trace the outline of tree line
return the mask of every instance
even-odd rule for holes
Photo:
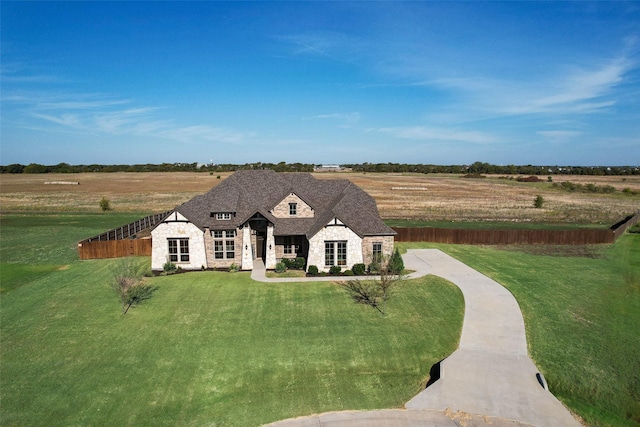
[[[575,175],[640,175],[640,166],[573,166],[495,165],[479,161],[469,165],[443,165],[421,164],[391,163],[370,163],[366,162],[358,164],[341,164],[341,168],[356,172],[411,173],[490,174],[519,175],[554,175],[558,174]],[[54,165],[45,165],[33,163],[27,165],[15,164],[0,166],[0,173],[26,174],[51,173],[121,172],[231,172],[239,170],[258,170],[269,169],[279,172],[313,172],[317,165],[305,163],[288,163],[284,162],[274,163],[219,164],[203,164],[195,163],[186,163],[135,164],[105,165],[100,164],[76,165],[61,163]]]

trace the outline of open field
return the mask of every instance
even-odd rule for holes
[[[376,199],[381,215],[386,219],[405,219],[435,221],[508,221],[559,223],[601,224],[607,226],[640,209],[640,176],[552,176],[555,183],[567,181],[585,185],[612,186],[618,191],[612,194],[572,192],[555,188],[549,182],[523,183],[494,176],[483,179],[470,179],[455,175],[331,173],[314,174],[320,179],[348,178],[364,189]],[[229,173],[214,174],[173,172],[164,173],[3,174],[0,178],[0,204],[2,211],[48,211],[52,210],[94,212],[99,210],[99,201],[104,196],[110,200],[112,208],[118,211],[162,212],[171,209],[196,195],[204,193],[224,179]],[[76,181],[81,185],[45,185],[45,181]],[[542,195],[546,201],[540,209],[532,207],[535,196]],[[625,188],[636,194],[622,194]]]

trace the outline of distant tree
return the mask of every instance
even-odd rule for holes
[[[541,195],[537,195],[534,200],[534,202],[533,204],[535,208],[542,208],[545,201],[543,197]]]
[[[105,212],[111,210],[110,202],[107,198],[103,196],[99,204],[102,211]]]

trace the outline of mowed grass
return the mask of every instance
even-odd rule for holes
[[[530,354],[545,376],[551,391],[591,426],[640,426],[640,234],[629,234],[622,237],[616,244],[585,248],[584,256],[562,256],[563,253],[576,254],[576,247],[549,247],[529,246],[500,248],[456,245],[428,245],[437,247],[502,284],[514,294],[524,315]],[[405,248],[427,246],[427,244],[400,244]]]
[[[198,272],[146,279],[156,288],[152,298],[122,317],[119,303],[109,284],[114,260],[76,261],[68,250],[68,243],[77,241],[79,229],[92,229],[93,215],[73,216],[74,223],[51,219],[47,228],[67,249],[48,255],[42,251],[35,231],[31,245],[28,238],[16,236],[31,223],[46,222],[38,215],[2,218],[2,278],[8,270],[16,282],[25,268],[29,279],[2,292],[0,347],[1,408],[0,425],[258,425],[284,418],[332,410],[400,407],[418,392],[426,382],[430,366],[456,349],[462,322],[463,300],[458,288],[439,278],[428,278],[403,282],[387,305],[388,315],[383,317],[370,307],[354,304],[338,286],[327,282],[267,284],[252,282],[248,273]],[[148,258],[138,258],[138,262],[148,269]],[[6,242],[19,245],[20,251],[12,251]],[[44,247],[51,243],[43,236]]]
[[[66,268],[66,265],[78,259],[76,242],[101,233],[109,229],[129,223],[144,216],[143,213],[111,213],[93,214],[53,213],[0,215],[0,293],[19,287],[56,270]]]

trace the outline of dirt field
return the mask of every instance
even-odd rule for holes
[[[555,183],[566,181],[582,184],[609,185],[619,190],[614,194],[602,194],[571,192],[552,187],[549,182],[523,183],[495,176],[479,179],[463,178],[459,175],[320,173],[314,175],[320,179],[348,179],[360,186],[376,199],[381,215],[385,218],[462,221],[516,221],[590,223],[611,224],[640,209],[640,176],[619,176],[605,177],[583,176],[552,176]],[[14,211],[99,211],[99,202],[103,196],[110,200],[111,208],[120,211],[156,212],[168,210],[214,187],[230,173],[215,174],[174,172],[167,173],[21,174],[0,174],[0,208],[3,212]],[[532,207],[535,196],[540,194],[546,201],[540,210]],[[79,182],[79,185],[57,184],[44,184],[53,181]],[[626,195],[620,192],[627,188],[636,194]]]

